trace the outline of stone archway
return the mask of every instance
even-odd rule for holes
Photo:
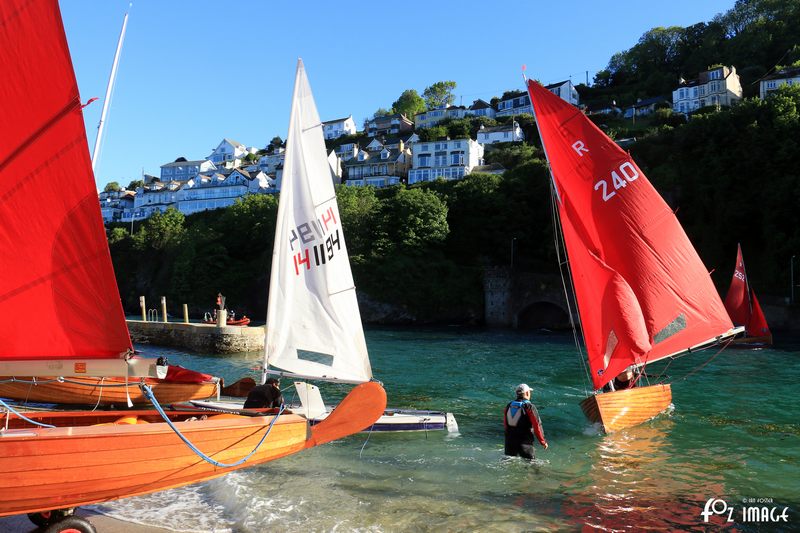
[[[524,330],[535,330],[544,328],[556,330],[561,329],[566,329],[570,327],[569,315],[561,306],[547,301],[538,301],[530,304],[525,307],[517,314],[516,321],[517,329]]]

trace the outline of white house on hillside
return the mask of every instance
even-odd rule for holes
[[[432,181],[440,177],[450,180],[455,179],[460,179],[471,172],[473,168],[483,164],[484,147],[470,138],[461,139],[420,142],[415,143],[412,147],[412,168],[409,172],[408,184],[427,181]]]
[[[496,114],[496,111],[492,105],[480,99],[474,101],[472,105],[467,109],[467,115],[484,116],[490,118],[495,118]]]
[[[533,115],[533,111],[527,91],[513,91],[505,94],[505,98],[499,101],[497,107],[496,116],[499,117],[512,115],[529,114]]]
[[[357,156],[344,163],[345,174],[347,177],[346,186],[363,186],[368,185],[378,187],[383,187],[398,184],[407,177],[411,158],[411,150],[407,148],[401,139],[391,140],[384,144],[376,138],[363,150],[359,151]]]
[[[123,221],[123,213],[127,210],[131,210],[134,204],[135,191],[123,188],[118,191],[104,191],[99,193],[98,197],[100,202],[101,212],[104,223],[115,222]]]
[[[356,126],[351,114],[346,118],[342,118],[329,121],[323,122],[323,132],[325,140],[330,140],[338,138],[345,135],[352,135],[356,133]]]
[[[788,69],[784,69],[774,74],[764,77],[760,82],[760,98],[764,99],[772,92],[776,90],[783,85],[800,85],[800,68],[792,68]]]
[[[241,161],[248,153],[254,153],[254,150],[249,149],[239,142],[225,138],[220,143],[207,158],[213,162],[217,167],[234,168],[241,165]]]
[[[570,80],[566,80],[561,82],[556,83],[545,86],[549,91],[571,104],[577,106],[579,103],[579,95],[577,91]]]
[[[730,106],[742,98],[742,88],[735,67],[719,66],[700,73],[697,79],[687,81],[682,80],[678,88],[673,91],[672,106],[674,112],[686,114],[705,106]]]
[[[486,127],[482,124],[477,135],[477,142],[482,145],[505,142],[515,142],[524,140],[524,134],[516,120],[511,124],[503,125],[495,127]]]
[[[275,182],[264,173],[260,171],[252,173],[237,169],[227,174],[215,173],[209,176],[199,176],[182,187],[177,194],[177,209],[186,215],[202,211],[227,207],[234,204],[237,199],[249,194],[275,192]]]
[[[207,159],[203,160],[189,161],[182,157],[180,157],[173,162],[165,164],[161,166],[160,181],[164,182],[177,181],[187,181],[201,173],[215,171],[218,169],[211,160]]]

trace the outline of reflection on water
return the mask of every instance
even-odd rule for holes
[[[199,485],[103,505],[103,510],[116,516],[185,531],[445,531],[563,531],[706,530],[700,514],[708,498],[722,498],[733,504],[745,497],[766,497],[788,507],[795,526],[800,490],[800,438],[797,387],[800,377],[798,354],[769,350],[721,355],[689,381],[680,381],[705,359],[680,358],[672,366],[674,411],[636,427],[604,436],[586,421],[577,403],[584,397],[582,368],[569,339],[495,332],[371,330],[366,333],[375,375],[384,382],[391,406],[454,411],[461,431],[457,437],[433,431],[428,434],[355,436]],[[520,381],[532,385],[550,449],[537,448],[535,464],[503,457],[502,410]],[[144,346],[148,356],[167,352],[172,362],[220,375],[231,382],[260,363],[261,353],[229,357],[199,356]],[[324,389],[325,398],[341,397],[348,388],[338,385]],[[736,524],[737,530],[756,531],[757,526]],[[718,515],[710,520],[716,526],[727,525]],[[769,381],[745,377],[771,375]]]
[[[590,465],[586,480],[576,480],[576,485],[585,485],[564,501],[564,513],[573,518],[575,524],[583,524],[586,528],[607,531],[629,530],[633,528],[686,529],[698,525],[699,513],[706,499],[706,494],[724,494],[720,475],[709,474],[698,480],[695,466],[688,457],[676,461],[671,452],[669,438],[675,421],[663,416],[642,425],[599,437],[588,457]]]

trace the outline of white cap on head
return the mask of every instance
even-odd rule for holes
[[[516,394],[521,395],[532,390],[527,384],[523,383],[516,387]]]

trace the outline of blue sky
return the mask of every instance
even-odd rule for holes
[[[207,157],[223,137],[234,139],[248,146],[264,147],[274,136],[286,137],[296,58],[303,57],[322,121],[353,115],[358,126],[379,107],[389,108],[405,88],[421,91],[438,80],[456,81],[456,103],[502,95],[503,91],[522,88],[521,67],[526,64],[528,76],[550,83],[570,78],[578,84],[606,66],[611,56],[634,45],[644,32],[656,26],[685,26],[708,20],[732,7],[735,0],[676,0],[660,5],[631,0],[551,2],[529,0],[493,3],[472,1],[339,3],[310,0],[240,0],[233,2],[202,0],[134,0],[96,176],[99,189],[112,180],[124,186],[144,173],[159,175],[159,166],[182,156],[195,160]],[[104,96],[116,43],[129,0],[59,0],[82,99]],[[84,109],[89,143],[92,148],[103,102],[99,101]]]

